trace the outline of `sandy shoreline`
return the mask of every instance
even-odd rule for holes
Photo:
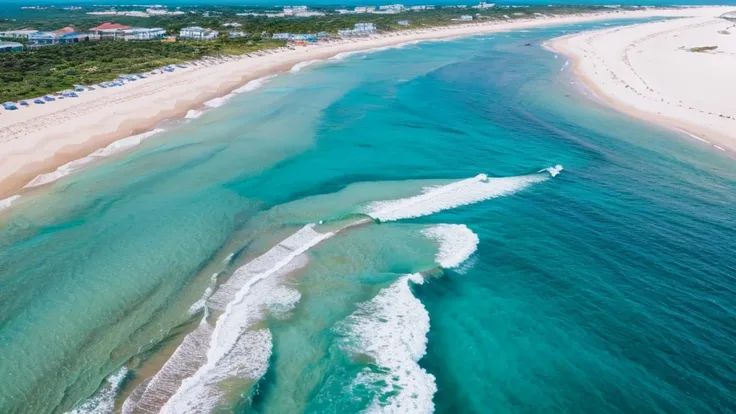
[[[591,31],[561,37],[546,43],[549,49],[569,57],[573,63],[572,68],[577,76],[598,98],[629,115],[672,128],[720,151],[736,154],[736,82],[732,82],[736,69],[736,29],[735,24],[717,17],[728,11],[736,10],[736,7],[708,7],[694,10],[693,17]],[[693,48],[718,46],[714,51],[693,51]]]
[[[680,17],[715,13],[714,8],[645,9],[633,11],[614,10],[610,12],[556,17],[549,16],[510,22],[491,22],[380,35],[365,39],[300,47],[295,50],[283,49],[276,53],[266,53],[261,56],[243,57],[206,66],[191,67],[149,77],[120,87],[84,92],[77,98],[23,108],[17,111],[2,111],[0,117],[0,200],[23,193],[23,187],[39,175],[52,172],[59,166],[84,157],[120,139],[149,131],[163,120],[184,117],[189,110],[201,109],[205,102],[226,95],[250,81],[290,69],[301,62],[326,59],[342,53],[396,46],[405,43],[458,37],[528,28],[612,19],[623,19],[668,16]]]

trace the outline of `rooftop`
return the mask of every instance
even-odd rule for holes
[[[106,22],[96,27],[91,28],[88,30],[93,31],[116,30],[126,30],[131,29],[131,27],[115,23]]]

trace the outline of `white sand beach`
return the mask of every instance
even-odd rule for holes
[[[736,83],[725,80],[728,73],[736,73],[736,32],[712,40],[712,34],[728,26],[727,22],[713,19],[730,8],[703,7],[698,8],[646,9],[627,11],[613,9],[609,12],[568,16],[541,16],[533,19],[504,22],[487,22],[379,35],[366,38],[278,50],[256,56],[211,60],[169,73],[158,74],[118,87],[84,92],[77,97],[0,113],[0,200],[21,193],[26,185],[39,175],[54,171],[57,167],[84,157],[120,139],[149,131],[164,119],[183,117],[189,110],[201,108],[204,102],[226,94],[251,80],[290,69],[300,62],[327,58],[346,52],[393,46],[408,42],[457,37],[527,28],[592,21],[669,16],[678,17],[701,16],[691,19],[637,26],[631,29],[615,29],[565,38],[555,42],[555,48],[580,58],[579,70],[602,94],[641,110],[685,120],[679,127],[715,139],[715,135],[733,136],[736,126],[733,93]],[[719,44],[718,53],[692,53],[678,48]],[[709,127],[707,134],[694,126]],[[730,110],[725,96],[730,89]],[[683,79],[697,82],[688,85]]]
[[[552,49],[572,58],[576,74],[602,99],[631,115],[678,129],[718,150],[736,153],[736,23],[718,17],[727,12],[736,11],[736,7],[693,9],[694,17],[656,22],[586,32],[554,39],[547,45]]]

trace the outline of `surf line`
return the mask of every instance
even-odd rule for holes
[[[218,387],[218,383],[227,378],[237,377],[257,380],[266,372],[271,351],[271,332],[267,329],[249,330],[261,315],[251,310],[254,306],[252,291],[262,282],[285,275],[307,264],[306,252],[343,230],[373,221],[390,221],[423,216],[501,196],[509,195],[555,176],[563,169],[558,164],[534,174],[514,177],[490,178],[484,174],[429,189],[417,196],[371,203],[364,212],[368,217],[359,218],[329,232],[318,232],[316,223],[308,224],[267,251],[236,270],[230,278],[205,298],[205,315],[210,308],[223,311],[212,327],[203,316],[199,327],[187,336],[184,341],[158,373],[140,385],[125,402],[123,413],[132,413],[138,408],[169,413],[208,412],[215,408],[224,394]],[[478,243],[478,237],[464,225],[442,225],[428,228],[424,235],[440,243],[436,261],[440,266],[448,268],[457,266],[473,253]],[[281,295],[288,304],[298,299],[288,295]],[[448,243],[457,245],[448,249]]]

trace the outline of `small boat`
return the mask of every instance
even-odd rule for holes
[[[20,105],[25,106],[29,106],[29,103],[27,101],[23,100],[22,99],[19,103]]]
[[[57,99],[51,96],[47,95],[43,97],[44,100],[48,102],[54,101]]]
[[[35,98],[33,102],[36,104],[45,104],[45,101],[43,99],[39,98],[36,99]]]
[[[5,110],[17,110],[18,108],[14,102],[7,102],[2,104]]]

